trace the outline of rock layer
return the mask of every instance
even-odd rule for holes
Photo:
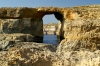
[[[20,33],[25,34],[29,34],[34,36],[33,41],[39,42],[42,42],[43,36],[43,24],[42,19],[34,19],[25,18],[21,19],[0,19],[0,25],[1,23],[0,30],[0,34],[14,34],[15,33],[20,35]],[[38,41],[36,40],[38,39]],[[2,36],[1,35],[1,37],[2,37]],[[40,38],[38,38],[38,37],[39,37]]]

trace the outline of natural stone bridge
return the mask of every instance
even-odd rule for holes
[[[69,33],[67,33],[71,31],[73,27],[70,26],[74,26],[74,28],[75,29],[76,29],[75,27],[78,25],[76,24],[80,24],[78,23],[80,20],[83,24],[82,19],[83,20],[86,22],[88,18],[89,19],[95,20],[100,19],[100,16],[97,14],[100,14],[99,11],[99,6],[94,5],[96,6],[94,6],[87,6],[83,7],[85,6],[78,7],[66,8],[50,7],[46,7],[30,8],[24,7],[20,8],[22,7],[18,8],[0,8],[0,33],[3,34],[21,33],[26,34],[31,34],[33,36],[33,40],[31,41],[42,42],[43,40],[43,20],[42,18],[46,15],[50,14],[54,14],[56,19],[60,21],[59,22],[58,29],[56,33],[57,33],[58,39],[63,40],[61,39],[67,38],[67,40],[69,36],[68,35]],[[78,30],[82,32],[87,31],[87,27],[86,29],[82,27],[84,26],[82,25],[81,27],[81,22],[80,25],[81,28]],[[70,22],[71,24],[74,20],[74,23],[70,25]],[[77,32],[76,30],[72,32],[70,33],[76,32]],[[91,27],[89,30],[92,29]],[[73,35],[78,34],[76,33]],[[96,11],[93,10],[95,9]]]
[[[77,18],[75,17],[74,16],[75,13],[77,17],[77,12],[74,12],[73,10],[66,8],[49,7],[45,7],[31,8],[27,8],[23,7],[25,8],[0,8],[0,19],[1,17],[0,24],[0,32],[3,33],[11,34],[13,33],[17,33],[32,34],[30,35],[34,36],[33,41],[40,42],[44,41],[43,40],[43,20],[42,18],[46,15],[50,14],[54,14],[56,19],[60,21],[61,22],[61,26],[59,28],[58,32],[57,36],[58,34],[61,38],[62,40],[64,37],[64,29],[63,31],[64,26],[64,22],[68,21],[66,20],[71,20]],[[60,31],[61,29],[61,33]]]
[[[98,30],[99,30],[100,10],[99,5],[96,5],[92,6],[86,6],[67,8],[50,7],[46,7],[30,8],[25,7],[21,8],[0,8],[0,19],[1,17],[0,24],[0,33],[5,35],[8,34],[16,34],[17,32],[17,35],[12,35],[9,39],[9,36],[7,40],[12,39],[12,40],[25,41],[29,41],[42,42],[43,40],[43,20],[42,18],[46,15],[50,14],[54,14],[56,19],[59,20],[58,29],[56,33],[58,37],[58,39],[62,40],[63,39],[67,39],[67,41],[71,41],[80,40],[84,41],[86,39],[90,40],[94,40],[94,37],[95,39],[96,40],[98,38],[99,39],[99,34]],[[95,37],[95,36],[91,34],[95,34],[95,30],[96,32],[96,36],[98,36],[98,37],[96,38]],[[22,33],[24,35],[18,35],[18,33]],[[2,37],[0,40],[4,40],[6,39],[1,39],[5,37]],[[91,37],[92,35],[92,39]],[[28,36],[28,40],[27,38]],[[21,37],[23,38],[20,38]]]

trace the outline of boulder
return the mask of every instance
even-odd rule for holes
[[[8,50],[9,47],[14,45],[16,41],[17,42],[33,42],[34,36],[33,36],[29,34],[24,34],[18,33],[20,34],[15,33],[17,34],[0,34],[0,50]]]

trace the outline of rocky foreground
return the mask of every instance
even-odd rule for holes
[[[17,42],[19,43],[15,43],[15,45],[9,45],[9,50],[5,50],[0,52],[0,66],[100,66],[100,50],[92,51],[86,50],[84,49],[85,50],[75,51],[67,51],[65,48],[65,51],[59,52],[58,53],[59,49],[57,49],[57,52],[54,46],[40,43],[26,42]]]
[[[31,8],[1,8],[0,11],[1,24],[0,25],[0,66],[100,66],[100,5],[92,5],[88,6],[80,6],[68,8],[47,7]],[[35,42],[39,42],[39,39],[43,40],[40,38],[43,37],[43,34],[41,30],[43,30],[42,19],[42,17],[46,14],[54,14],[55,16],[59,21],[58,28],[56,33],[61,42],[56,46],[48,44],[38,43],[32,42],[36,40],[38,40]],[[30,21],[22,20],[22,18],[31,18],[31,17],[33,18],[28,20]],[[15,19],[19,19],[18,21],[14,21],[10,20],[10,18]]]

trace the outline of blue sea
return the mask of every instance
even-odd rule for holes
[[[55,35],[44,35],[43,43],[56,45],[58,43],[57,36]]]

